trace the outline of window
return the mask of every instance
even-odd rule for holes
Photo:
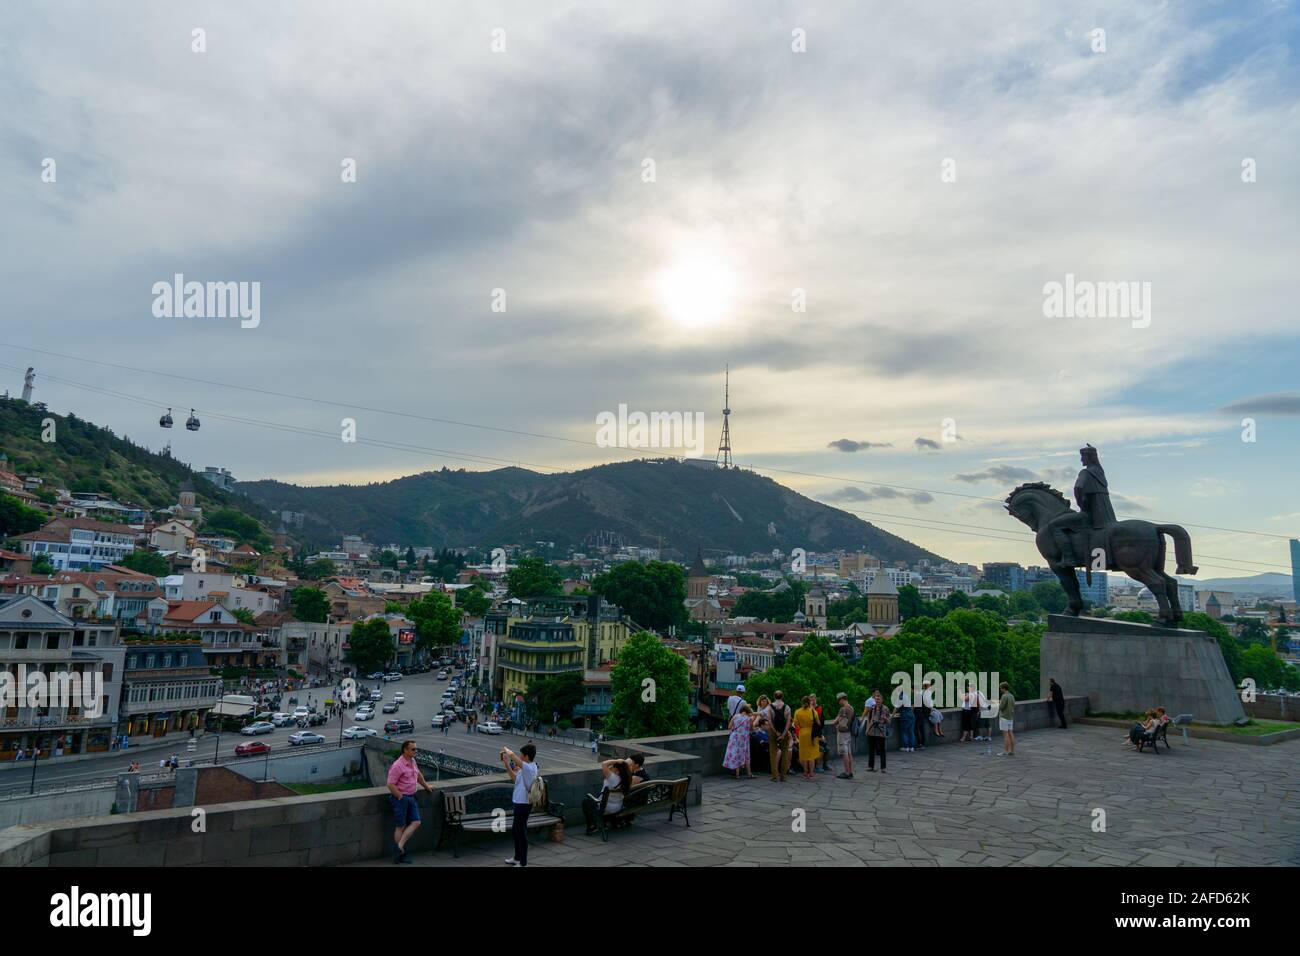
[[[103,667],[102,671],[104,683],[107,683],[111,682],[113,678],[113,663],[106,663]]]

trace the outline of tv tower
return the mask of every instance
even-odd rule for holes
[[[728,469],[733,468],[729,427],[729,417],[731,410],[729,406],[729,364],[725,371],[723,423],[719,447],[715,462],[718,466]]]

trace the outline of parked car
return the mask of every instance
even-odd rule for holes
[[[393,671],[395,672],[390,672],[384,675],[384,681],[400,681],[403,675],[399,672]]]
[[[264,721],[257,721],[241,729],[240,734],[249,736],[272,733],[275,729],[274,724]]]
[[[384,676],[384,672],[378,671],[367,675],[367,679],[374,680],[382,680]]]
[[[309,731],[301,731],[289,736],[288,741],[291,745],[297,746],[301,745],[320,744],[325,742],[325,738],[319,734]]]
[[[387,720],[384,725],[384,731],[387,733],[401,733],[414,731],[414,725],[412,720],[402,718]]]
[[[257,741],[236,746],[234,752],[237,757],[249,756],[266,753],[271,750],[271,746],[265,742]]]
[[[342,734],[343,737],[349,739],[361,739],[373,736],[377,736],[378,732],[373,728],[357,726],[353,726],[345,729]]]
[[[488,721],[478,725],[477,729],[479,733],[494,734],[502,734],[502,729],[501,725],[494,721]]]
[[[271,723],[276,727],[283,727],[295,725],[298,719],[291,714],[277,714],[272,719]]]
[[[298,721],[298,726],[303,727],[310,727],[321,726],[328,722],[328,717],[322,713],[312,713],[308,718]]]
[[[398,705],[394,702],[384,703],[381,709],[383,714],[394,714],[398,712]]]
[[[271,712],[264,711],[254,715],[254,721],[269,721],[275,715]]]

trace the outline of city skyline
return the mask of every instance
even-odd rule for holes
[[[247,4],[203,12],[146,7],[132,35],[111,29],[111,12],[81,3],[74,18],[37,11],[6,15],[16,55],[0,64],[0,83],[16,107],[0,151],[8,249],[0,270],[12,297],[0,358],[11,395],[35,365],[37,398],[192,463],[303,483],[368,482],[440,467],[574,469],[639,454],[595,445],[597,416],[620,408],[704,415],[706,450],[721,436],[722,368],[730,365],[734,460],[939,553],[970,562],[1036,559],[1028,539],[1000,503],[1018,482],[1043,479],[1068,492],[1083,443],[1099,447],[1121,513],[1187,524],[1205,577],[1289,570],[1285,543],[1300,525],[1284,485],[1300,434],[1291,297],[1296,181],[1285,173],[1300,134],[1295,113],[1297,16],[1290,3],[1242,9],[1102,6],[1083,15],[1042,4],[943,11],[773,4],[771,18],[741,17],[742,3],[682,11],[559,8],[467,7],[435,26],[419,4],[396,5],[379,20],[340,2],[307,23]],[[159,317],[153,287],[179,274],[196,281],[260,283],[260,321]],[[1125,282],[1151,289],[1134,316],[1048,317],[1048,288]],[[155,430],[164,409],[197,409],[205,428],[194,435]],[[345,416],[356,420],[358,443],[334,441]],[[265,395],[256,388],[333,401],[335,406]],[[948,55],[916,66],[937,42]]]

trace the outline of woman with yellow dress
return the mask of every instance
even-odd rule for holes
[[[797,729],[800,762],[803,768],[803,777],[810,780],[814,778],[813,769],[820,757],[819,746],[813,733],[816,716],[811,706],[811,696],[804,696],[801,702],[803,706],[794,713],[794,723]]]

